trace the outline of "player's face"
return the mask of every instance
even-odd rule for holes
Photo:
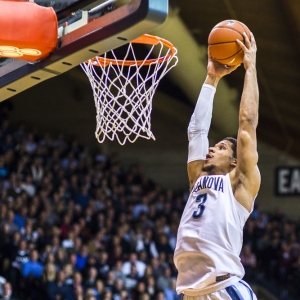
[[[226,140],[224,140],[217,143],[214,147],[210,147],[209,150],[208,155],[207,153],[206,158],[202,171],[206,171],[207,173],[212,175],[215,174],[215,175],[222,174],[226,174],[231,171],[232,167],[233,166],[231,164],[234,160],[232,156],[233,155],[233,151],[231,147],[231,142]]]

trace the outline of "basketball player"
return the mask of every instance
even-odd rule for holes
[[[212,147],[208,147],[208,140],[207,136],[210,125],[214,95],[219,79],[233,71],[238,67],[229,67],[219,64],[209,55],[206,80],[203,85],[193,114],[188,129],[189,144],[188,165],[188,175],[191,189],[190,194],[179,225],[177,241],[174,257],[175,264],[178,270],[177,293],[183,295],[184,300],[231,299],[253,300],[257,299],[250,287],[242,279],[244,275],[244,270],[239,257],[242,245],[243,227],[253,208],[254,201],[260,186],[260,175],[257,165],[258,160],[256,134],[256,129],[258,121],[258,101],[259,97],[256,70],[256,44],[252,32],[250,41],[245,33],[245,43],[238,41],[244,52],[244,59],[243,63],[245,70],[244,86],[240,104],[239,117],[239,126],[237,140],[230,138],[225,138]]]

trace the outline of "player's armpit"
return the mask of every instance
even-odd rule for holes
[[[237,201],[250,212],[252,212],[251,211],[253,207],[253,202],[259,190],[261,181],[261,178],[259,170],[257,166],[255,166],[255,167],[252,171],[250,176],[245,176],[244,174],[235,172],[238,171],[235,169],[230,173],[230,177],[232,186],[233,193]]]

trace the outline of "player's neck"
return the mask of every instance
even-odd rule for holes
[[[225,175],[229,172],[227,172],[223,170],[219,170],[213,165],[209,165],[211,166],[203,167],[201,172],[200,175],[200,176],[204,176],[221,175]]]

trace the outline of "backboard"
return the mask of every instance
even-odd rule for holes
[[[30,63],[20,60],[8,60],[8,62],[0,67],[0,101],[7,99],[41,82],[63,73],[77,66],[81,63],[105,52],[123,45],[136,38],[146,33],[150,32],[164,22],[168,13],[168,0],[129,0],[125,1],[107,0],[78,0],[61,9],[56,12],[58,20],[59,39],[57,48],[52,54],[38,62]],[[104,14],[100,12],[111,4],[116,4],[114,8]]]

